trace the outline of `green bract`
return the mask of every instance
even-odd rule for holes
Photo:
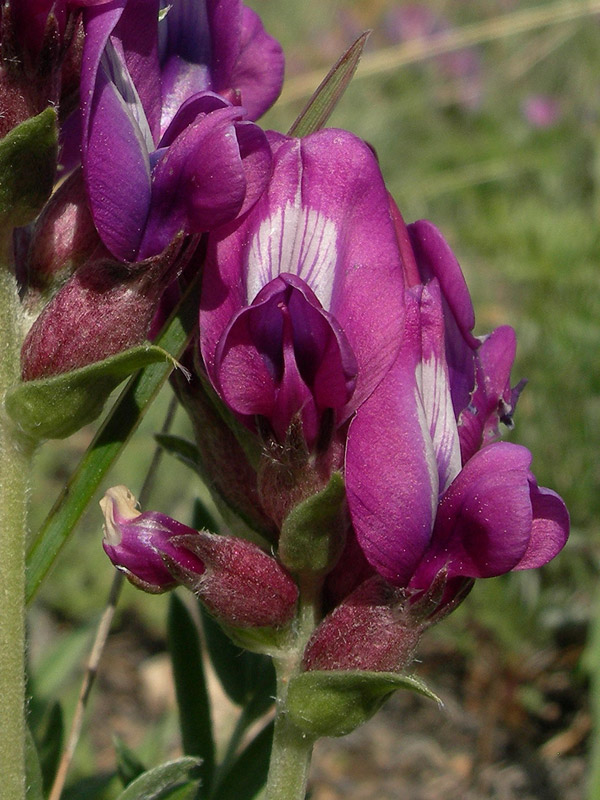
[[[82,368],[48,378],[21,383],[9,392],[6,399],[7,411],[23,433],[37,440],[52,438],[65,438],[98,417],[109,395],[124,379],[141,368],[156,362],[174,360],[166,351],[156,346],[142,345],[123,352],[102,361],[93,363]]]
[[[48,108],[40,114],[24,121],[5,136],[0,142],[0,219],[2,226],[12,227],[25,225],[37,215],[50,195],[54,182],[57,154],[57,128],[56,111],[52,108]]]
[[[344,736],[372,717],[390,695],[398,689],[404,689],[415,692],[440,702],[439,698],[415,677],[386,672],[357,671],[311,671],[302,673],[291,680],[287,697],[287,705],[290,716],[295,725],[307,734],[317,738],[323,736]]]
[[[344,479],[340,473],[334,473],[324,489],[295,506],[285,519],[282,526],[278,554],[281,561],[293,573],[309,573],[325,574],[332,569],[341,554],[345,541],[347,522]]]

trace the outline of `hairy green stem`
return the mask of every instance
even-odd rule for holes
[[[270,765],[265,795],[265,800],[304,800],[305,797],[314,740],[301,731],[291,720],[287,712],[287,692],[290,680],[301,671],[302,656],[307,642],[318,621],[322,581],[300,581],[300,602],[296,633],[293,641],[285,655],[274,660],[277,677],[276,715]]]
[[[0,705],[0,774],[2,778],[2,797],[6,800],[22,800],[25,796],[25,685],[24,681],[25,615],[24,591],[25,581],[25,547],[27,498],[32,452],[31,448],[22,438],[4,411],[4,397],[7,389],[18,381],[20,376],[19,355],[21,336],[18,293],[14,276],[3,258],[0,267],[0,591],[2,600],[0,611],[0,691],[2,698]],[[3,256],[7,247],[2,247]]]

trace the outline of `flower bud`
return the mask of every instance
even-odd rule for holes
[[[363,583],[325,618],[313,634],[307,645],[303,659],[304,670],[361,670],[381,672],[399,672],[407,668],[413,659],[416,646],[426,625],[419,615],[413,614],[405,592],[387,583],[377,575]]]
[[[204,563],[205,571],[200,574],[183,562],[165,553],[165,563],[173,575],[200,598],[210,612],[222,623],[235,628],[262,627],[282,627],[294,618],[298,594],[296,585],[290,576],[275,559],[263,552],[257,545],[239,538],[192,530],[189,534],[176,538],[176,542]]]
[[[42,299],[48,300],[84,262],[90,258],[100,243],[99,238],[89,211],[81,169],[77,169],[67,178],[54,193],[33,226],[29,243],[24,256],[24,269],[23,282],[26,288],[25,304],[31,308]]]
[[[185,526],[163,515],[152,513],[142,513],[137,508],[137,500],[127,488],[123,485],[110,488],[100,502],[105,521],[103,546],[107,554],[116,567],[124,572],[133,584],[146,591],[153,593],[163,592],[177,585],[177,581],[165,566],[162,555],[167,553],[182,560],[190,567],[201,573],[204,569],[204,564],[182,548],[177,548],[172,542],[172,537],[191,530]]]
[[[165,515],[155,512],[138,512],[134,497],[125,486],[111,488],[100,503],[105,517],[104,549],[117,568],[125,572],[132,583],[149,592],[163,592],[181,583],[195,593],[220,623],[234,628],[279,628],[290,622],[295,614],[298,592],[294,581],[276,560],[248,541],[194,530]]]
[[[136,265],[134,269],[109,257],[89,261],[77,270],[41,313],[28,333],[21,351],[22,376],[25,381],[48,377],[70,371],[104,359],[142,343],[145,339],[161,295],[187,254],[181,247],[181,238],[174,240],[163,253]]]

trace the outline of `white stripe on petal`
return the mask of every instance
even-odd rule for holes
[[[279,207],[263,220],[251,241],[248,255],[246,285],[247,301],[249,305],[262,288],[281,273],[295,274],[308,284],[326,310],[330,309],[337,259],[337,227],[333,221],[317,210],[303,206],[298,195],[293,202],[288,201],[283,209]]]
[[[420,362],[416,373],[417,382],[420,386],[423,406],[438,466],[440,497],[461,469],[460,444],[446,372],[442,361],[433,356]]]

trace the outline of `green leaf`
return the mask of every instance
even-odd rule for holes
[[[340,473],[334,473],[325,489],[308,498],[293,508],[284,521],[279,542],[278,556],[282,562],[291,572],[300,573],[326,574],[336,565],[344,546],[348,521],[346,507],[346,498],[344,480]]]
[[[118,736],[114,735],[113,738],[117,759],[117,772],[125,788],[142,774],[146,771],[146,767],[140,760],[136,754]]]
[[[198,497],[194,501],[192,520],[192,527],[198,530],[207,530],[214,533],[219,533],[219,526],[211,513],[203,502]]]
[[[273,722],[271,722],[251,741],[238,757],[222,779],[211,796],[211,800],[253,800],[266,782],[269,766],[273,734]]]
[[[8,133],[0,142],[0,227],[23,226],[32,220],[39,212],[50,195],[54,181],[56,166],[58,137],[56,111],[51,107],[41,113],[24,121]]]
[[[57,700],[49,703],[39,724],[34,731],[34,735],[37,745],[43,780],[44,791],[49,791],[55,776],[61,754],[64,734],[64,723],[62,707]]]
[[[174,761],[165,763],[146,772],[133,781],[119,796],[117,800],[163,800],[174,797],[175,792],[184,786],[198,784],[197,773],[200,761],[191,757],[184,757]]]
[[[171,594],[168,617],[168,643],[171,656],[178,707],[183,748],[186,754],[200,757],[202,761],[200,772],[204,786],[210,787],[214,771],[215,755],[209,699],[203,665],[199,630],[185,605],[176,594]]]
[[[264,696],[264,702],[275,695],[275,674],[271,658],[263,655],[246,651],[234,644],[221,628],[199,602],[206,644],[213,667],[226,694],[237,705],[244,706],[257,695]]]
[[[358,65],[365,44],[370,34],[369,30],[360,35],[347,51],[340,58],[325,77],[291,127],[288,133],[289,136],[303,137],[322,128],[328,120],[350,83]]]
[[[27,787],[26,796],[27,800],[44,800],[42,771],[34,739],[28,725],[25,734],[25,760],[26,782]]]
[[[201,475],[200,464],[200,457],[198,449],[196,445],[190,441],[179,436],[170,434],[159,433],[155,435],[155,439],[160,446],[167,452],[196,473]]]
[[[65,787],[61,795],[61,800],[114,800],[120,790],[120,783],[118,778],[114,772],[110,773],[101,773],[84,778],[79,779]]]
[[[56,557],[110,468],[118,457],[172,371],[172,362],[167,363],[161,362],[147,367],[129,381],[51,510],[35,538],[28,553],[26,593],[27,601],[31,600]],[[180,358],[188,345],[197,324],[197,284],[195,280],[188,288],[179,305],[167,322],[155,344],[167,352],[175,360]]]
[[[294,677],[290,682],[287,698],[287,707],[291,720],[304,732],[314,737],[346,735],[370,718],[390,695],[399,689],[412,691],[441,703],[438,697],[417,678],[394,673],[357,671],[309,671]]]
[[[69,372],[43,379],[24,382],[8,392],[6,400],[7,411],[23,433],[34,439],[65,438],[97,418],[102,412],[105,402],[116,386],[139,369],[158,362],[174,363],[170,354],[158,347],[150,345],[140,345],[106,359]]]

